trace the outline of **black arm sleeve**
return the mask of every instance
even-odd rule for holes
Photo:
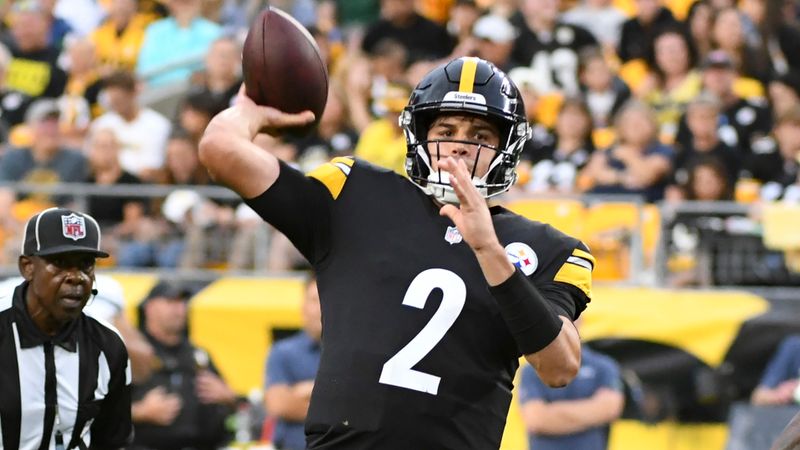
[[[266,221],[288,237],[298,250],[314,265],[326,256],[330,245],[330,230],[332,203],[333,199],[325,187],[317,180],[307,177],[301,172],[280,161],[280,173],[274,184],[262,194],[254,198],[244,199],[246,203]]]

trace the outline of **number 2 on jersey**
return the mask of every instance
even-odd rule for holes
[[[442,289],[443,296],[439,307],[429,321],[411,341],[384,364],[379,381],[381,383],[437,395],[441,378],[431,374],[411,369],[435,347],[454,323],[462,311],[466,298],[466,287],[462,279],[453,272],[443,269],[429,269],[422,272],[413,279],[405,295],[402,303],[422,310],[433,289]]]

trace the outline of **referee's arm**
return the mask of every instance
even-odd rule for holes
[[[103,450],[123,448],[131,442],[133,429],[131,415],[131,376],[130,363],[126,350],[123,358],[120,358],[122,362],[116,369],[112,371],[108,393],[102,402],[100,410],[91,428],[91,442],[90,449]]]

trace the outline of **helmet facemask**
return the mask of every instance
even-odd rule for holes
[[[441,144],[462,144],[476,148],[474,162],[467,164],[472,183],[482,197],[489,198],[505,192],[513,185],[517,178],[516,169],[524,143],[530,136],[531,132],[526,122],[518,123],[495,123],[498,127],[500,141],[497,147],[465,140],[449,139],[428,140],[427,137],[433,117],[423,121],[418,116],[415,124],[411,119],[411,113],[406,109],[399,119],[408,143],[406,170],[412,182],[441,203],[450,204],[459,204],[459,200],[449,182],[450,174],[439,169],[434,169],[432,159],[440,160],[450,155],[443,154]],[[485,174],[477,173],[480,159],[486,157],[486,152],[492,152],[492,156]],[[455,114],[463,114],[463,111],[451,111]]]

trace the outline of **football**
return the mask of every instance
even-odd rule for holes
[[[287,134],[302,135],[311,131],[320,120],[326,103],[328,91],[328,75],[314,38],[301,24],[288,14],[274,7],[269,7],[258,15],[250,27],[243,46],[242,63],[246,93],[256,104],[272,107],[288,113],[298,113],[310,109],[315,115],[315,122],[303,127],[284,129]]]

